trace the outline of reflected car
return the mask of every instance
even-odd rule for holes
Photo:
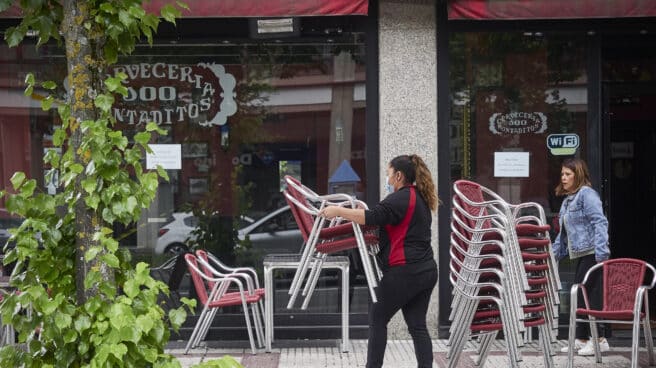
[[[303,238],[290,210],[289,206],[284,206],[255,220],[247,216],[241,216],[238,233],[238,238],[242,241],[248,237],[252,249],[266,253],[295,253],[299,251],[303,243]],[[172,213],[172,219],[158,230],[158,238],[155,250],[155,254],[177,254],[184,253],[188,248],[186,244],[193,239],[193,231],[198,225],[198,219],[190,212]]]
[[[4,209],[0,209],[0,254],[4,254],[4,249],[7,242],[11,235],[9,232],[9,228],[15,228],[19,227],[22,223],[23,219],[11,215]]]

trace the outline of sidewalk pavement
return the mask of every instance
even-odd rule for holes
[[[195,364],[228,355],[233,356],[247,368],[298,368],[339,367],[348,368],[365,366],[367,347],[367,340],[350,340],[350,352],[342,353],[339,348],[339,341],[295,341],[280,345],[296,346],[274,348],[270,354],[261,350],[254,356],[248,348],[228,348],[212,347],[213,343],[208,341],[208,346],[197,348],[190,351],[189,355],[184,355],[184,342],[173,342],[169,346],[168,352],[179,358],[183,367],[190,367]],[[611,347],[611,351],[602,354],[603,364],[596,364],[594,357],[583,357],[575,356],[574,364],[575,368],[621,368],[630,367],[631,359],[630,347]],[[411,340],[389,340],[387,347],[384,367],[395,368],[416,368],[416,361]],[[536,342],[529,342],[522,351],[523,360],[520,364],[520,368],[544,367],[543,360]],[[485,367],[509,367],[504,340],[497,340],[493,344]],[[447,350],[446,340],[433,340],[433,349],[435,357],[434,367],[447,367],[445,354]],[[469,342],[459,361],[458,368],[474,368],[475,345]],[[559,352],[567,342],[562,340],[553,345],[557,354],[554,358],[554,367],[566,367],[567,354]],[[647,351],[641,347],[639,367],[648,367]]]

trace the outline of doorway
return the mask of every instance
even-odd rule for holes
[[[608,206],[609,229],[612,258],[627,257],[641,259],[656,266],[656,254],[654,241],[656,234],[656,82],[648,83],[608,83],[605,88],[607,95],[605,99],[609,133],[609,149],[606,153],[607,181],[610,185],[610,192]],[[653,290],[649,295],[653,301],[656,296]],[[656,309],[652,302],[651,309],[652,314]]]

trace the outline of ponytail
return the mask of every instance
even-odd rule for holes
[[[431,210],[432,211],[436,211],[439,201],[436,191],[436,187],[432,179],[430,171],[422,159],[416,154],[404,155],[398,156],[390,161],[390,166],[395,170],[403,173],[408,184],[416,183],[417,188]]]
[[[416,185],[423,198],[425,199],[431,211],[436,211],[438,204],[438,199],[436,191],[436,187],[432,179],[431,173],[421,157],[415,154],[409,155],[415,167],[415,175]]]

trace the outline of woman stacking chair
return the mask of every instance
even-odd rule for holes
[[[241,273],[222,274],[216,270],[207,262],[191,253],[186,253],[185,259],[199,300],[203,308],[185,350],[186,355],[190,348],[197,346],[205,337],[219,308],[231,306],[242,306],[246,323],[247,331],[252,352],[256,355],[256,349],[251,324],[250,310],[252,309],[256,332],[259,346],[263,346],[263,325],[260,314],[255,306],[262,299],[263,295],[244,287],[243,280],[249,275]],[[238,291],[230,291],[230,287],[236,287]],[[208,273],[201,271],[201,268],[205,269]],[[214,275],[208,277],[207,273]]]
[[[335,194],[319,196],[291,176],[286,176],[287,189],[283,193],[291,208],[305,241],[300,263],[291,285],[290,290],[291,297],[287,308],[292,308],[298,295],[302,289],[305,300],[302,306],[303,310],[307,307],[317,281],[323,262],[327,255],[354,248],[358,250],[373,301],[376,302],[375,289],[379,275],[378,267],[370,254],[377,251],[378,239],[376,235],[369,231],[363,232],[359,224],[348,222],[342,222],[338,219],[328,221],[319,215],[319,211],[325,206],[331,205],[350,206],[354,208],[365,204],[346,194]],[[309,269],[310,275],[302,288]]]

